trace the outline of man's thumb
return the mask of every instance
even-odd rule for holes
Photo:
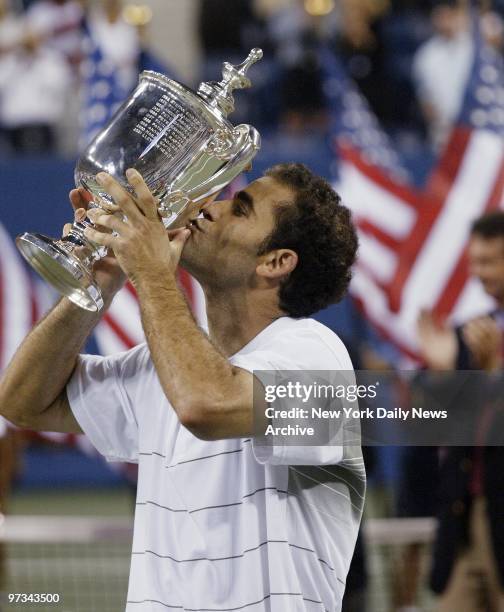
[[[179,255],[181,254],[184,246],[192,231],[188,229],[182,229],[172,238],[171,243],[172,247],[176,250]]]

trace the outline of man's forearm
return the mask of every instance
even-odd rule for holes
[[[236,378],[234,369],[227,360],[212,344],[209,339],[197,326],[184,299],[176,285],[175,280],[166,277],[153,282],[149,280],[137,288],[140,300],[143,326],[154,364],[162,387],[181,421],[191,429],[197,428],[200,417],[199,408],[205,406],[218,408],[235,395]],[[219,428],[218,422],[214,422],[215,427]]]
[[[20,346],[0,381],[0,414],[19,426],[30,427],[31,418],[44,412],[61,394],[75,366],[78,354],[90,333],[100,319],[100,315],[88,312],[79,308],[64,298],[55,307],[30,333]]]

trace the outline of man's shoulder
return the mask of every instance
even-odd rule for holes
[[[114,370],[118,373],[130,372],[129,373],[146,368],[151,363],[150,354],[147,343],[144,342],[127,350],[107,355],[96,355],[82,354],[78,357],[81,364],[103,364],[104,368],[108,370]]]
[[[337,334],[326,326],[312,318],[304,318],[296,319],[288,317],[282,317],[266,328],[249,346],[247,352],[256,351],[269,352],[287,357],[290,362],[298,368],[316,370],[331,369],[349,370],[353,368],[347,349]]]

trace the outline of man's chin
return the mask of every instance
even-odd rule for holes
[[[202,255],[201,251],[192,241],[190,236],[185,244],[179,266],[198,280],[202,273],[203,264],[201,266]]]

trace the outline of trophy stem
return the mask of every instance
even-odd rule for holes
[[[58,241],[58,245],[66,252],[77,258],[81,265],[91,269],[94,263],[107,255],[107,249],[90,241],[84,234],[85,229],[95,227],[87,218],[83,220],[74,222],[68,235]]]
[[[100,289],[92,274],[92,265],[106,254],[106,249],[96,246],[84,236],[84,229],[90,225],[89,221],[74,223],[69,235],[59,240],[54,240],[40,234],[24,233],[16,239],[16,245],[23,256],[32,267],[51,285],[60,293],[68,297],[73,303],[86,310],[96,312],[102,309],[104,304]]]

